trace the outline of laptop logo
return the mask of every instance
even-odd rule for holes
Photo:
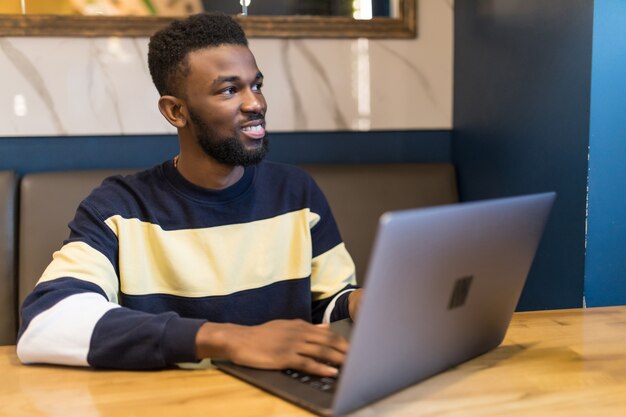
[[[448,307],[449,310],[463,306],[465,304],[470,288],[472,282],[473,276],[466,276],[457,279],[453,289]]]

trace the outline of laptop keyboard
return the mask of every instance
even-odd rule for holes
[[[330,393],[334,393],[336,388],[337,381],[337,377],[322,377],[305,373],[304,372],[288,369],[281,372],[296,380],[318,390]]]

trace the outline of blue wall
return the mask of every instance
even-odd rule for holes
[[[134,168],[149,167],[174,156],[178,150],[176,135],[154,135],[150,136],[43,137],[0,138],[0,170],[13,170],[21,174],[32,172],[75,169],[116,168]],[[451,132],[447,130],[435,131],[340,132],[294,133],[272,133],[269,160],[292,163],[376,163],[427,162],[450,162]]]
[[[582,306],[584,280],[586,183],[589,122],[593,0],[464,0],[455,2],[455,38],[453,160],[458,167],[461,199],[469,200],[554,190],[558,197],[518,307],[519,310],[575,307]]]
[[[591,95],[589,178],[587,257],[585,279],[585,295],[588,306],[626,304],[626,96],[626,0],[601,0],[594,3],[594,24]]]

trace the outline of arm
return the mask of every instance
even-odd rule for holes
[[[313,321],[326,323],[347,318],[355,319],[360,301],[361,291],[356,284],[355,271],[355,265],[343,242],[330,207],[327,202],[322,192],[312,180],[311,195],[311,235],[313,250],[311,277],[311,282],[313,297]]]
[[[349,294],[349,298],[348,302],[349,312],[350,317],[354,322],[358,314],[359,309],[363,293],[363,289],[356,289]]]
[[[126,309],[108,300],[107,294],[96,284],[72,278],[62,278],[49,281],[42,281],[24,303],[22,327],[18,344],[18,355],[23,363],[46,363],[132,369],[159,368],[179,362],[189,362],[204,358],[225,358],[239,364],[262,368],[292,368],[326,376],[336,375],[336,369],[313,360],[318,357],[332,363],[342,363],[347,349],[347,341],[335,335],[326,326],[317,326],[298,320],[273,321],[259,326],[246,326],[205,322],[201,320],[183,319],[172,313],[154,315]],[[69,251],[70,245],[55,255],[55,261]],[[55,268],[54,260],[49,269]]]
[[[117,273],[117,238],[95,209],[88,204],[82,203],[78,210],[75,219],[70,225],[71,233],[61,250],[55,253],[53,260],[42,276],[37,286],[25,301],[22,308],[22,323],[18,337],[17,353],[23,363],[46,363],[132,369],[161,368],[174,363],[195,360],[195,336],[203,320],[184,319],[173,313],[149,314],[120,307],[118,301],[119,285]]]
[[[237,364],[264,369],[281,369],[290,368],[324,376],[334,376],[338,373],[335,367],[321,363],[318,359],[328,363],[343,364],[348,347],[346,340],[332,332],[327,325],[314,325],[301,320],[276,320],[257,326],[245,326],[230,324],[206,323],[199,330],[196,340],[198,357],[221,358],[228,359]]]
[[[71,236],[46,270],[32,294],[24,302],[17,354],[23,363],[45,363],[127,369],[161,368],[180,362],[190,362],[207,357],[230,359],[237,363],[264,368],[279,368],[290,367],[324,375],[336,374],[336,369],[321,364],[312,358],[321,358],[334,363],[342,363],[348,343],[330,332],[328,328],[317,326],[301,321],[276,321],[257,326],[240,326],[228,324],[209,323],[203,320],[181,318],[176,313],[150,314],[121,307],[118,303],[119,286],[117,237],[94,208],[87,204],[82,204],[70,226]]]

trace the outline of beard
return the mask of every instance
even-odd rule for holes
[[[269,149],[269,141],[267,135],[261,140],[262,142],[260,147],[250,150],[246,149],[243,143],[235,137],[220,137],[215,130],[208,125],[196,114],[190,111],[190,117],[195,129],[198,143],[202,149],[206,154],[220,163],[233,166],[241,166],[245,167],[258,164],[264,159]]]

